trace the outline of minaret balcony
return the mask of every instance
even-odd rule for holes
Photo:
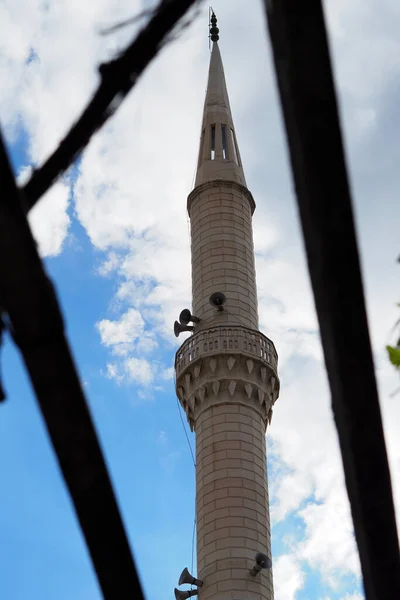
[[[277,367],[278,357],[273,342],[259,331],[250,329],[243,326],[225,326],[221,325],[206,330],[202,330],[189,337],[180,347],[176,353],[175,358],[175,362],[176,378],[180,375],[188,365],[201,358],[223,353],[248,355],[251,358],[256,358],[266,363],[266,366],[277,373]]]
[[[175,366],[177,395],[185,411],[190,425],[193,431],[198,415],[212,405],[229,402],[242,403],[253,406],[262,413],[266,426],[272,417],[272,407],[279,395],[279,381],[277,373],[278,356],[272,341],[260,332],[240,325],[235,326],[219,325],[196,332],[181,345],[175,356]]]

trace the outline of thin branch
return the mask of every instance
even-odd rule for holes
[[[128,93],[134,86],[145,69],[158,53],[166,39],[178,22],[193,5],[203,0],[169,0],[168,2],[162,1],[148,24],[124,52],[117,58],[100,66],[101,82],[91,101],[55,151],[39,169],[35,171],[30,179],[23,188],[26,200],[27,210],[31,209],[43,194],[47,191],[57,178],[66,171],[89,142],[92,136],[115,112]]]
[[[128,598],[143,600],[142,592],[127,538],[97,436],[64,331],[64,323],[54,289],[45,272],[32,235],[22,203],[22,195],[16,186],[14,177],[1,135],[0,136],[0,288],[1,306],[8,318],[7,324],[22,355],[28,372],[63,476],[68,489],[105,599]]]
[[[111,34],[137,22],[141,20],[146,17],[153,15],[157,8],[147,9],[142,11],[138,14],[128,19],[126,19],[100,31],[100,34],[104,36]]]

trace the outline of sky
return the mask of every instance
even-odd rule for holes
[[[209,57],[206,3],[192,23],[173,38],[151,65],[116,114],[93,139],[72,170],[45,195],[28,217],[48,272],[55,286],[66,319],[68,335],[148,600],[171,598],[182,568],[191,566],[194,509],[194,468],[175,397],[172,366],[177,345],[172,326],[182,308],[190,307],[190,249],[186,199],[193,186]],[[220,43],[233,116],[247,183],[258,205],[253,218],[261,331],[273,340],[279,352],[281,391],[267,437],[275,595],[276,600],[363,600],[358,561],[314,306],[306,264],[271,56],[261,1],[213,0],[220,30]],[[400,147],[398,143],[400,87],[400,4],[395,0],[324,0],[330,39],[358,234],[369,321],[397,514],[400,510],[400,409],[399,376],[387,362],[384,346],[394,340],[393,326],[398,317],[399,285]],[[21,182],[53,151],[98,85],[98,65],[114,56],[135,35],[137,23],[117,33],[102,35],[102,30],[153,5],[135,0],[101,0],[92,3],[73,0],[4,0],[0,5],[0,117],[16,174]],[[101,596],[75,516],[22,362],[10,339],[6,339],[0,359],[7,400],[0,408],[0,565],[0,597],[9,599],[94,600]]]

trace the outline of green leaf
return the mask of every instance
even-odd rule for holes
[[[396,368],[400,368],[400,347],[396,348],[395,348],[391,346],[386,346],[388,353],[390,361]]]

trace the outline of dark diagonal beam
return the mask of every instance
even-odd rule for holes
[[[139,33],[135,39],[118,58],[100,66],[100,84],[87,106],[56,149],[40,168],[34,172],[32,176],[23,188],[26,199],[26,207],[29,211],[52,185],[71,165],[82,150],[86,147],[94,133],[113,115],[129,92],[135,85],[144,71],[158,53],[176,25],[193,5],[200,4],[201,0],[164,0],[152,11],[153,15],[147,25]]]
[[[53,287],[44,270],[25,215],[21,194],[17,189],[4,144],[0,137],[0,295],[2,307],[8,316],[16,343],[19,347],[32,382],[48,432],[85,538],[104,598],[111,600],[118,598],[130,598],[139,600],[143,598],[138,577],[103,456],[64,332],[64,324]]]
[[[320,0],[264,0],[288,142],[301,223],[331,391],[333,412],[339,437],[347,489],[360,557],[367,600],[392,600],[400,598],[400,560],[391,484],[369,336],[352,207],[323,13]]]

